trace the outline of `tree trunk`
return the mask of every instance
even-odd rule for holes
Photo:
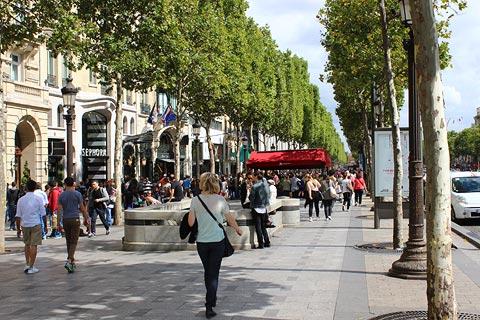
[[[123,145],[123,111],[122,100],[123,92],[122,77],[119,73],[116,80],[116,99],[115,116],[116,114],[115,123],[115,135],[114,158],[114,172],[113,172],[115,183],[116,189],[115,212],[115,225],[123,225],[122,191],[122,187],[123,165],[123,151],[122,153]]]
[[[448,319],[453,320],[457,319],[457,308],[453,281],[451,224],[450,217],[451,204],[450,193],[450,168],[446,121],[445,122],[444,105],[440,69],[437,31],[434,15],[432,1],[414,0],[412,8],[413,27],[415,50],[416,75],[418,86],[418,102],[421,113],[425,145],[425,162],[427,170],[427,201],[426,205],[427,229],[427,282],[428,320]]]
[[[242,172],[241,168],[240,153],[240,129],[237,125],[236,130],[236,145],[237,149],[236,164],[236,175],[237,175]]]
[[[180,180],[181,163],[180,160],[180,151],[181,131],[181,122],[179,118],[177,116],[177,120],[175,122],[175,131],[173,139],[174,149],[174,162],[175,166],[174,171],[175,178],[176,180]]]
[[[4,209],[6,205],[5,200],[6,191],[6,150],[5,146],[6,142],[6,130],[5,121],[6,107],[4,106],[3,77],[1,70],[2,70],[2,61],[0,57],[0,253],[5,252],[5,215],[6,213]]]
[[[215,155],[213,142],[212,142],[210,134],[210,125],[206,125],[208,126],[205,126],[206,134],[206,138],[209,151],[210,163],[210,171],[211,173],[215,173],[216,166],[215,163]],[[211,120],[210,122],[207,123],[211,123]]]
[[[365,139],[365,149],[366,169],[367,187],[369,188],[372,184],[372,141],[368,128],[368,122],[367,107],[364,107],[362,111],[363,121],[363,128]],[[360,96],[360,101],[364,101],[363,100]]]
[[[388,99],[392,116],[392,134],[393,150],[394,168],[393,191],[394,226],[393,235],[393,249],[399,249],[403,247],[402,227],[403,223],[402,192],[403,167],[402,164],[402,153],[400,139],[400,133],[399,116],[396,98],[396,90],[394,84],[394,75],[392,69],[390,43],[387,31],[388,27],[385,6],[385,0],[379,0],[380,20],[382,28],[383,47],[384,59],[384,71],[387,83]]]
[[[251,151],[252,147],[255,151],[256,149],[257,151],[254,139],[253,130],[253,124],[251,124],[249,130],[250,137],[249,142],[250,142],[249,145]]]

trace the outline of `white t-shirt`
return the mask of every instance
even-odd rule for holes
[[[33,227],[41,224],[41,217],[46,215],[45,207],[41,198],[32,192],[27,192],[24,196],[19,199],[17,205],[16,217],[19,217],[21,220],[21,225],[24,227]]]
[[[341,181],[342,193],[350,192],[351,194],[351,190],[349,189],[348,188],[349,183],[351,187],[351,182],[350,178],[346,178]]]
[[[43,191],[39,189],[36,189],[33,193],[41,199],[44,205],[44,206],[48,205],[48,198],[47,194]]]

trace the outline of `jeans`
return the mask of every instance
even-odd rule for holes
[[[266,229],[266,224],[268,220],[268,213],[257,213],[253,208],[252,210],[252,216],[254,220],[255,224],[255,230],[257,235],[258,247],[262,248],[266,245],[270,245],[270,242],[268,233]]]
[[[15,223],[16,209],[16,205],[8,205],[7,207],[8,219],[10,223],[10,229],[15,230],[16,228]]]
[[[90,208],[89,211],[89,215],[91,219],[91,223],[90,232],[95,234],[96,232],[96,224],[97,216],[100,216],[102,223],[107,231],[109,230],[109,227],[106,220],[105,211],[103,208]]]
[[[327,199],[329,200],[322,200],[323,205],[324,209],[325,217],[326,218],[330,217],[332,213],[333,201],[332,199]]]
[[[309,217],[312,217],[313,213],[313,207],[315,207],[315,211],[317,219],[319,216],[319,207],[320,195],[318,191],[312,191],[312,198],[314,199],[308,200],[309,210]]]
[[[216,306],[217,293],[219,274],[220,269],[224,251],[225,247],[225,238],[219,242],[197,242],[197,251],[202,262],[204,269],[204,279],[206,290],[206,301],[205,305],[208,309]]]
[[[347,206],[347,210],[349,210],[351,203],[351,192],[344,192],[343,195],[343,205],[346,205]]]
[[[363,190],[354,190],[355,196],[355,203],[361,205],[362,202]]]
[[[106,209],[106,219],[108,226],[111,226],[112,224],[112,208],[108,207]]]

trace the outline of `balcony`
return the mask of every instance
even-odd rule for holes
[[[57,77],[57,76],[52,74],[48,74],[46,79],[45,84],[50,87],[58,88]]]
[[[140,103],[140,108],[141,114],[148,115],[150,114],[151,110],[151,106],[149,104],[145,103]]]

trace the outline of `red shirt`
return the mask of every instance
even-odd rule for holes
[[[54,187],[54,188],[50,190],[48,197],[48,202],[49,200],[48,207],[52,212],[58,210],[58,200],[62,190],[58,187]]]
[[[365,182],[363,178],[355,178],[353,182],[353,186],[354,190],[364,190],[366,186],[365,187]]]

